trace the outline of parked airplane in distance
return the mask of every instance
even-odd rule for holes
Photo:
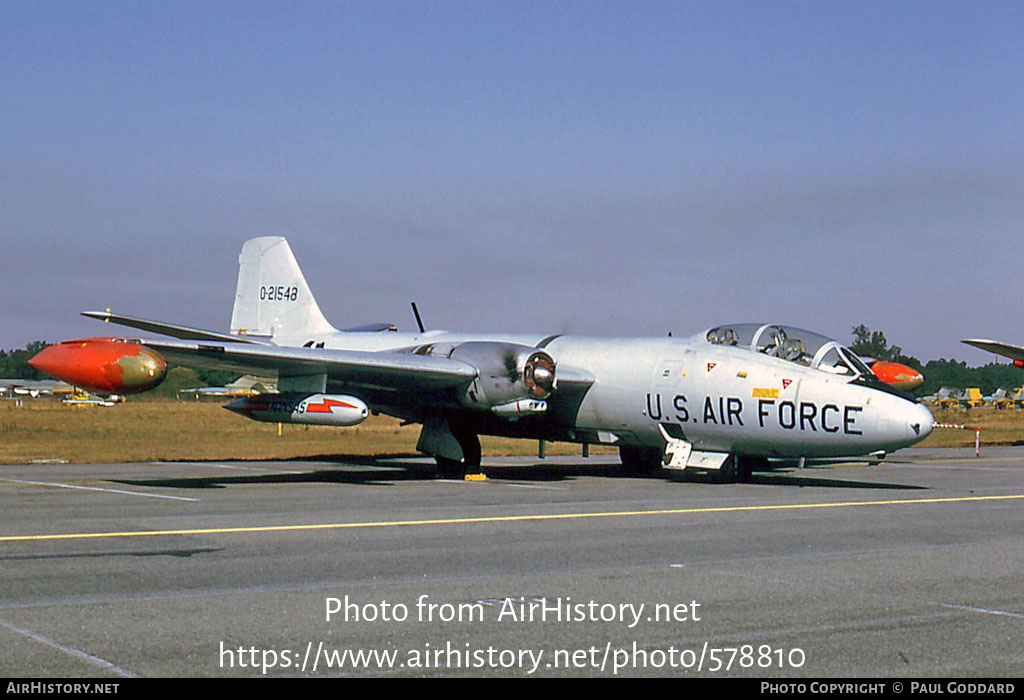
[[[30,396],[36,398],[42,395],[51,395],[59,393],[68,393],[73,389],[70,385],[62,381],[48,380],[30,380],[18,378],[0,378],[0,395]]]
[[[230,332],[224,333],[101,312],[84,312],[87,316],[169,336],[173,339],[102,338],[70,341],[47,348],[31,360],[34,366],[64,380],[98,391],[125,393],[152,388],[164,378],[167,362],[277,377],[279,393],[242,398],[225,407],[256,420],[354,426],[373,411],[423,425],[417,448],[437,458],[442,474],[480,470],[480,434],[569,442],[618,446],[624,468],[637,473],[660,469],[709,471],[722,481],[748,478],[752,470],[768,467],[768,458],[819,458],[884,453],[917,443],[932,431],[933,418],[926,407],[879,380],[854,352],[827,337],[787,326],[765,323],[721,325],[688,338],[664,337],[630,338],[540,334],[466,334],[435,330],[401,334],[389,323],[338,331],[322,314],[284,237],[261,237],[243,244]]]
[[[201,397],[213,398],[230,397],[240,397],[251,396],[268,393],[278,393],[273,381],[250,375],[243,375],[234,381],[222,386],[211,386],[184,388],[178,390],[178,396],[191,396],[197,399]]]

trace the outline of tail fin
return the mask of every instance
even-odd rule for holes
[[[230,330],[233,334],[267,336],[274,338],[298,338],[337,331],[323,315],[310,290],[286,239],[282,237],[259,237],[244,242],[239,258],[239,273]]]

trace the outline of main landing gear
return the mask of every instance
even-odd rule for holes
[[[479,437],[476,433],[452,425],[452,433],[460,446],[463,456],[461,461],[440,456],[436,457],[437,471],[439,478],[462,479],[469,475],[481,475],[481,463],[482,455]]]
[[[759,466],[761,461],[767,462],[762,458],[751,457],[742,455],[730,455],[718,470],[708,472],[711,479],[716,483],[745,483],[750,481],[755,467]]]
[[[622,445],[619,449],[622,466],[625,473],[636,476],[646,476],[657,474],[663,466],[662,451],[655,448]]]

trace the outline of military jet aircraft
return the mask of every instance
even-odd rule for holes
[[[480,434],[540,440],[618,446],[624,468],[635,473],[661,469],[705,471],[722,481],[748,478],[752,470],[767,467],[769,458],[820,458],[884,453],[917,443],[931,433],[933,418],[927,408],[879,380],[854,352],[829,338],[788,326],[764,323],[722,325],[690,337],[620,338],[549,334],[515,335],[462,334],[436,330],[400,334],[390,323],[339,331],[324,318],[284,237],[261,237],[243,244],[230,332],[224,333],[101,312],[83,312],[86,316],[164,335],[172,339],[100,338],[70,341],[49,347],[31,360],[33,366],[72,383],[98,391],[125,393],[146,390],[162,381],[168,362],[277,377],[279,393],[242,398],[225,407],[255,420],[354,426],[373,411],[423,425],[417,449],[436,458],[443,474],[480,470]]]

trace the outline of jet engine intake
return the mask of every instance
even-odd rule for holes
[[[474,341],[460,344],[452,349],[450,357],[475,367],[478,371],[478,376],[458,399],[461,404],[468,407],[489,410],[499,407],[495,414],[507,414],[536,413],[541,406],[546,407],[544,400],[557,388],[556,367],[554,361],[548,353],[528,346],[508,343]],[[518,404],[514,410],[511,405],[522,399],[527,399],[535,402],[532,410],[525,410],[528,404]]]

